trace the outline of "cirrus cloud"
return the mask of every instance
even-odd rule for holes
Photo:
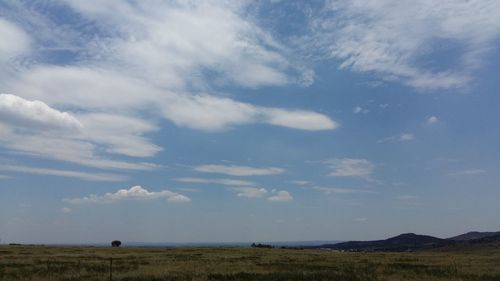
[[[497,19],[500,12],[500,3],[494,0],[474,0],[470,1],[450,0],[445,1],[421,0],[409,2],[394,0],[371,1],[357,0],[326,1],[323,9],[310,18],[310,33],[298,43],[305,45],[306,50],[314,48],[320,52],[319,56],[339,60],[340,68],[360,72],[369,72],[377,74],[385,81],[398,81],[420,90],[431,90],[463,88],[474,79],[474,72],[482,65],[485,54],[494,47],[500,35],[500,23]],[[454,52],[454,64],[443,66],[439,69],[426,67],[425,61],[440,55],[443,49],[437,46],[445,46]]]

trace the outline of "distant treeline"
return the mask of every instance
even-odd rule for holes
[[[264,244],[258,243],[259,244],[253,243],[251,245],[252,248],[266,248],[270,249],[274,248],[287,249],[292,249],[301,250],[304,248],[300,247],[292,247],[284,246],[276,247],[268,244]]]

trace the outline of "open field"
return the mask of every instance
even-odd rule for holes
[[[139,280],[143,281],[176,280],[267,281],[291,281],[300,280],[309,281],[332,280],[352,281],[359,280],[414,280],[423,281],[427,280],[500,281],[500,250],[456,252],[381,253],[344,253],[315,250],[264,249],[242,248],[179,248],[175,249],[141,248],[62,247],[20,246],[13,247],[1,246],[0,251],[0,280],[5,281],[31,280],[36,281],[47,280],[56,281],[87,280],[110,280],[110,260],[112,256],[112,279],[127,281]]]

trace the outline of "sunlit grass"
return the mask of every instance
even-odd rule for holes
[[[457,252],[380,253],[342,253],[314,250],[233,248],[182,248],[176,249],[142,248],[60,247],[5,247],[0,247],[0,281],[27,280],[34,281],[109,280],[110,258],[113,258],[113,280],[141,281],[162,280],[182,281],[186,280],[257,281],[311,281],[334,280],[345,281],[368,280],[414,280],[422,281],[429,280],[500,281],[500,250]]]

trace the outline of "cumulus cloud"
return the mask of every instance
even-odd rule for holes
[[[111,182],[126,181],[127,177],[118,174],[96,173],[85,172],[68,170],[52,169],[46,168],[40,168],[27,166],[17,165],[0,165],[0,170],[10,172],[32,174],[48,176],[52,176],[65,177],[75,178],[87,181],[98,181]]]
[[[288,191],[281,190],[279,191],[275,191],[273,192],[275,195],[268,197],[268,200],[272,202],[284,202],[291,201],[294,199]]]
[[[340,159],[331,159],[324,162],[332,171],[329,174],[329,176],[342,177],[368,176],[372,174],[374,170],[375,165],[369,161],[365,159],[359,159],[344,158]]]
[[[43,102],[35,100],[36,101],[30,101],[14,95],[8,94],[0,94],[0,122],[6,123],[10,123],[17,127],[29,127],[39,129],[62,128],[67,128],[77,130],[83,126],[75,117],[67,112],[62,112],[52,108]]]
[[[92,194],[81,198],[65,199],[62,201],[72,204],[108,204],[126,200],[150,200],[162,198],[171,203],[190,202],[191,200],[189,197],[176,193],[167,190],[159,191],[160,192],[149,191],[140,186],[134,186],[129,189],[121,189],[113,193],[106,193],[103,195],[96,195]]]
[[[207,164],[209,165],[202,165],[194,167],[194,170],[200,172],[209,173],[224,174],[234,176],[263,176],[281,174],[287,171],[283,168],[273,167],[251,167],[247,166],[227,165]]]
[[[500,23],[497,19],[500,9],[499,1],[492,0],[465,1],[455,0],[444,1],[422,0],[409,3],[395,0],[369,1],[354,0],[342,0],[338,1],[327,1],[323,9],[311,18],[310,27],[312,35],[307,36],[299,42],[306,45],[307,51],[314,47],[321,52],[320,56],[340,60],[340,69],[349,69],[354,71],[378,73],[385,80],[398,81],[415,88],[423,90],[450,89],[465,87],[474,77],[474,71],[481,66],[483,57],[494,45],[500,34]],[[459,50],[454,57],[454,64],[437,69],[426,66],[425,62],[440,54],[443,50],[437,46],[447,46],[454,51]]]

